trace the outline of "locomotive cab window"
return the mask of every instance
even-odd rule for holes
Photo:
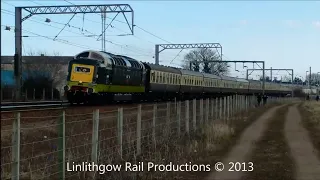
[[[86,67],[77,66],[74,68],[74,72],[81,73],[88,73],[88,75],[91,71],[90,68]]]

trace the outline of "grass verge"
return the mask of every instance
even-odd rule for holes
[[[276,105],[268,105],[270,106],[256,108],[251,110],[247,113],[236,114],[237,119],[234,119],[231,124],[228,125],[227,128],[230,129],[229,133],[222,135],[219,139],[214,137],[212,134],[220,134],[216,129],[210,129],[210,125],[207,129],[204,134],[198,135],[198,139],[191,139],[192,144],[197,143],[199,147],[198,153],[193,155],[192,159],[188,159],[194,164],[210,164],[211,170],[214,166],[214,162],[222,161],[239,139],[242,132],[254,122],[266,111]],[[179,172],[175,177],[177,179],[203,179],[207,177],[211,172],[196,172],[192,171],[190,172],[182,172],[184,173]],[[210,144],[204,140],[209,138],[213,140],[211,143],[216,145],[208,148],[204,148]]]
[[[306,128],[308,132],[308,133],[313,145],[318,151],[317,156],[318,154],[319,160],[320,158],[320,103],[318,102],[304,102],[306,103],[301,103],[298,107],[300,113],[302,118],[302,123],[305,129]]]
[[[251,157],[251,161],[254,165],[254,170],[251,172],[246,172],[242,178],[242,180],[271,180],[294,180],[295,174],[295,170],[293,158],[290,153],[290,149],[286,141],[284,130],[285,120],[288,109],[288,105],[287,105],[277,110],[276,115],[268,123],[267,129],[265,131],[261,139],[256,143],[256,147],[254,148],[253,153]]]

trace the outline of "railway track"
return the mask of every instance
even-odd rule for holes
[[[44,109],[51,108],[62,108],[66,107],[70,105],[67,101],[39,101],[35,102],[2,102],[1,105],[1,112],[7,112],[19,110],[26,110],[37,109],[41,109],[46,108]]]
[[[47,110],[60,109],[72,107],[76,108],[77,107],[96,107],[107,106],[111,107],[112,106],[123,105],[128,106],[126,105],[146,104],[150,103],[154,103],[156,102],[152,102],[142,101],[138,103],[136,101],[135,103],[123,101],[116,102],[111,104],[99,105],[87,105],[81,104],[77,105],[75,104],[71,106],[67,101],[40,101],[36,102],[5,102],[1,103],[1,112],[3,113],[7,112],[22,111],[26,111],[43,110]]]

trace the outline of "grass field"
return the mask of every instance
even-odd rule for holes
[[[308,130],[309,134],[309,136],[312,142],[314,147],[318,150],[318,156],[320,160],[320,102],[312,101],[307,101],[309,102],[305,102],[299,105],[299,110],[302,116],[303,123],[304,127]]]

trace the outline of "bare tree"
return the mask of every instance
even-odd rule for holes
[[[200,49],[193,50],[186,54],[184,58],[184,63],[183,67],[186,69],[189,69],[190,63],[191,62],[192,62],[191,66],[191,70],[195,71],[200,72],[208,73],[216,75],[227,75],[229,71],[227,63],[223,63],[211,62],[208,61],[221,60],[220,56],[217,51],[211,49],[205,48],[198,48]]]
[[[306,81],[308,82],[309,81],[309,77],[311,80],[310,83],[312,86],[319,86],[320,84],[320,74],[318,73],[312,73],[311,75],[311,79],[310,76],[310,73],[308,76]]]
[[[31,60],[33,61],[26,62],[24,63],[24,67],[23,67],[28,77],[38,77],[40,76],[45,77],[52,80],[52,88],[59,88],[60,90],[61,86],[65,83],[67,74],[67,65],[58,63],[53,60],[49,60],[49,59],[45,57],[46,55],[47,57],[48,53],[43,51],[38,51],[37,53],[33,51],[29,51],[25,54],[28,56],[43,56],[43,58],[41,58],[37,61]],[[53,52],[53,56],[60,56],[59,52]]]
[[[51,97],[51,93],[53,93],[55,97],[60,97],[59,92],[62,88],[66,81],[67,71],[67,64],[62,64],[61,62],[57,62],[58,59],[55,59],[54,56],[59,56],[59,52],[53,52],[53,58],[48,59],[48,53],[41,51],[36,52],[32,51],[29,51],[25,54],[28,56],[41,56],[40,58],[34,59],[30,59],[24,62],[23,67],[24,77],[23,89],[27,91],[30,97],[30,89],[36,90],[36,98],[40,98],[44,88],[46,93],[45,96],[47,97]]]

